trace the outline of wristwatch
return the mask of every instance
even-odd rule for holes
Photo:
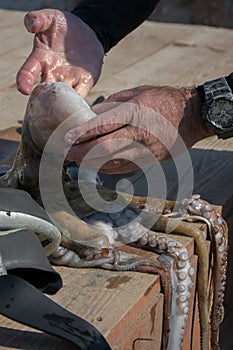
[[[219,138],[226,139],[233,136],[233,95],[232,90],[228,83],[227,79],[223,77],[206,82],[200,87],[197,88],[197,91],[201,94],[203,103],[202,114],[203,119],[206,125],[214,130]]]

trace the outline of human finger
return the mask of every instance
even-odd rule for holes
[[[35,59],[33,54],[31,54],[23,65],[20,69],[17,75],[16,80],[18,90],[22,93],[26,95],[29,95],[32,91],[35,81],[37,78],[42,72],[42,67],[40,62],[36,58]]]
[[[77,83],[74,87],[75,91],[84,98],[86,97],[93,86],[94,84],[94,80],[91,74],[87,72],[85,73],[80,74],[80,76]]]
[[[149,163],[151,164],[151,159],[148,158],[155,157],[148,148],[141,143],[141,134],[139,129],[127,126],[110,134],[103,136],[92,141],[74,145],[69,149],[66,158],[72,161],[75,161],[80,164],[83,161],[85,161],[85,166],[89,167],[89,166],[98,168],[104,164],[110,161],[118,159],[124,159],[131,162],[135,160],[140,160],[140,165],[144,166]],[[153,162],[155,161],[153,158]]]
[[[112,140],[110,139],[108,143],[106,140],[101,142],[101,144],[94,142],[90,145],[83,145],[85,147],[80,147],[81,145],[75,145],[71,147],[66,157],[68,160],[75,161],[80,166],[87,168],[93,168],[100,172],[111,174],[124,173],[148,166],[155,163],[156,159],[152,152],[137,142],[132,142],[132,140],[121,139],[117,140],[116,139]]]
[[[124,104],[118,104],[113,108],[99,115],[95,118],[89,121],[78,127],[71,129],[65,136],[65,141],[69,144],[75,143],[80,144],[80,143],[115,131],[130,123],[133,116],[136,113],[137,109],[136,105],[132,103]]]

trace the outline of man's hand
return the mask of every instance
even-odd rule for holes
[[[95,33],[91,28],[75,15],[57,10],[48,9],[30,12],[25,17],[25,25],[28,31],[35,34],[34,40],[34,44],[32,52],[18,73],[17,78],[17,83],[19,91],[26,95],[31,93],[35,80],[40,76],[41,82],[48,81],[63,81],[69,83],[83,98],[87,95],[89,91],[97,81],[100,75],[103,61],[104,51],[102,46]]]
[[[84,166],[100,169],[100,172],[112,174],[126,173],[152,164],[157,161],[163,161],[179,155],[199,140],[213,134],[212,130],[207,129],[201,118],[201,101],[195,89],[178,89],[170,87],[161,87],[143,86],[117,93],[111,96],[103,103],[96,106],[95,111],[99,116],[81,126],[71,130],[66,134],[65,141],[72,146],[67,155],[67,159],[75,161],[80,165],[86,155]]]

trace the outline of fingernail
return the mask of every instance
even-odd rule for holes
[[[72,131],[68,132],[65,136],[65,142],[67,142],[69,144],[73,144],[77,139],[78,138],[76,133]]]

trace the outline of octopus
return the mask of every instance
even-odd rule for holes
[[[76,164],[66,161],[64,152],[67,146],[63,140],[66,132],[73,127],[95,118],[95,114],[76,92],[67,83],[43,83],[35,87],[29,99],[23,123],[22,138],[11,169],[0,178],[0,187],[10,190],[12,188],[24,190],[47,211],[51,222],[26,214],[12,212],[10,216],[4,211],[0,211],[1,225],[5,228],[30,228],[37,234],[49,259],[52,264],[79,268],[84,267],[98,267],[111,270],[129,270],[159,274],[165,297],[163,335],[163,349],[176,350],[181,348],[190,305],[189,301],[195,270],[191,265],[189,253],[183,243],[173,236],[178,234],[193,237],[195,241],[195,251],[198,256],[198,302],[200,317],[201,341],[201,350],[209,349],[211,338],[211,349],[219,349],[218,341],[219,327],[223,318],[223,302],[226,279],[227,253],[228,248],[227,225],[212,205],[196,195],[178,202],[138,196],[133,196],[106,188],[101,182],[95,170],[82,168],[78,168]],[[159,258],[153,259],[137,254],[138,248],[157,253]],[[209,271],[211,264],[214,268],[211,277],[211,285],[209,288]],[[207,247],[207,237],[211,242],[211,252],[210,256]],[[137,248],[129,252],[125,249],[128,245]],[[203,223],[209,228],[207,232],[197,222]]]

